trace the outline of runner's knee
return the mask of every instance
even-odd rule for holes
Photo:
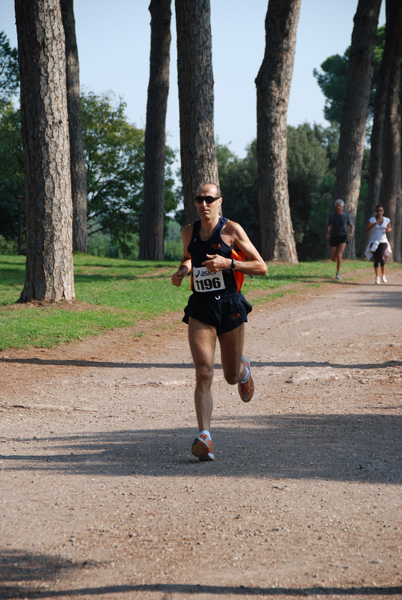
[[[229,372],[224,372],[224,377],[226,381],[229,385],[234,385],[238,383],[239,381],[240,370],[238,369],[235,371],[231,369]]]
[[[196,366],[196,377],[197,385],[203,386],[207,386],[211,384],[212,383],[213,375],[213,367],[212,367],[208,365],[198,365],[200,366]]]
[[[228,384],[233,385],[234,385],[239,382],[239,378],[238,374],[235,376],[225,376],[225,378]]]

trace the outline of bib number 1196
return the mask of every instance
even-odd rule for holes
[[[198,292],[207,292],[212,291],[221,290],[225,288],[224,280],[222,270],[214,274],[210,273],[208,269],[204,268],[198,268],[194,267],[193,270],[193,280],[194,290]]]

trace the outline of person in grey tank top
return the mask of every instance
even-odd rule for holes
[[[343,254],[349,237],[353,237],[354,226],[350,218],[349,214],[344,212],[344,204],[343,200],[339,199],[335,201],[335,211],[330,214],[326,230],[326,236],[330,243],[331,254],[330,256],[332,261],[337,263],[337,269],[335,277],[337,280],[341,280],[340,272]]]

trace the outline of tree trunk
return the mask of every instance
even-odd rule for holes
[[[402,199],[401,178],[402,163],[401,158],[401,109],[400,96],[402,49],[402,3],[398,0],[387,0],[386,6],[387,22],[390,28],[385,31],[392,50],[388,90],[387,91],[384,128],[383,155],[382,173],[383,173],[380,195],[380,202],[384,207],[384,215],[389,217],[393,228],[388,236],[393,252],[393,260],[401,263],[401,249],[400,208]]]
[[[219,185],[218,168],[214,137],[214,108],[211,29],[210,22],[210,0],[176,0],[177,47],[178,57],[178,77],[180,121],[181,161],[184,202],[184,215],[185,223],[191,223],[197,216],[193,198],[199,185],[208,181]]]
[[[301,0],[270,0],[265,22],[266,38],[266,45],[264,58],[256,80],[257,92],[257,151],[259,192],[258,196],[261,227],[262,257],[267,260],[282,260],[294,263],[298,262],[289,204],[287,168],[287,112],[295,52],[297,26],[300,10]]]
[[[82,138],[80,97],[79,64],[78,51],[76,39],[73,0],[60,0],[65,35],[66,51],[66,76],[70,145],[71,182],[73,207],[73,250],[88,253],[87,214],[87,189],[86,170],[84,152],[84,146]]]
[[[354,19],[354,26],[349,61],[346,96],[342,116],[334,195],[334,200],[339,198],[344,200],[346,211],[355,223],[361,184],[361,174],[372,77],[374,68],[374,54],[376,42],[379,13],[381,5],[381,0],[359,0],[358,6]],[[348,244],[348,257],[354,258],[354,244]]]
[[[169,84],[170,50],[171,34],[170,30],[171,16],[171,0],[151,0],[149,8],[151,15],[151,33],[150,76],[148,90],[147,115],[145,137],[144,188],[144,199],[140,233],[140,259],[162,260],[164,256],[164,215],[165,193],[165,166],[166,118]]]
[[[374,115],[372,132],[371,136],[368,187],[368,195],[365,204],[365,211],[359,251],[359,255],[363,256],[371,234],[365,231],[368,222],[375,212],[375,207],[379,202],[382,177],[383,133],[385,119],[386,89],[387,84],[383,73],[385,77],[385,65],[383,60],[380,67],[380,73],[374,101]]]
[[[21,82],[21,104],[26,186],[26,238],[27,252],[25,285],[19,301],[41,300],[55,302],[63,300],[70,301],[74,299],[74,288],[72,242],[72,209],[70,171],[70,151],[68,122],[66,83],[65,40],[59,0],[15,0]]]
[[[398,0],[387,0],[386,7],[386,28],[385,43],[375,100],[373,130],[371,142],[371,148],[369,178],[369,190],[365,212],[364,226],[366,226],[370,217],[374,215],[375,207],[378,203],[384,204],[384,215],[390,218],[393,230],[388,236],[393,248],[393,259],[401,262],[401,226],[400,221],[402,196],[401,191],[401,104],[400,97],[401,75],[402,45],[402,3]],[[362,254],[368,242],[368,235],[364,233],[360,250]]]

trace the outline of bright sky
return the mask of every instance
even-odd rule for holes
[[[140,128],[145,128],[149,69],[150,26],[149,0],[75,0],[74,4],[80,66],[81,87],[97,94],[111,90],[126,102],[129,120]],[[228,144],[234,153],[241,157],[245,155],[245,147],[256,137],[256,96],[255,79],[264,56],[265,38],[264,22],[269,0],[211,0],[211,15],[213,42],[213,66],[215,85],[215,134],[221,143]],[[342,54],[350,43],[357,0],[302,0],[298,31],[295,63],[288,114],[288,124],[297,125],[307,122],[328,125],[323,116],[324,98],[313,76],[313,69],[318,68],[327,57],[337,53]],[[179,117],[177,83],[175,22],[173,13],[172,28],[170,87],[167,118],[168,144],[179,150]],[[12,46],[17,47],[14,8],[14,0],[0,0],[0,29],[6,33]],[[382,7],[379,25],[385,24],[385,11]]]

